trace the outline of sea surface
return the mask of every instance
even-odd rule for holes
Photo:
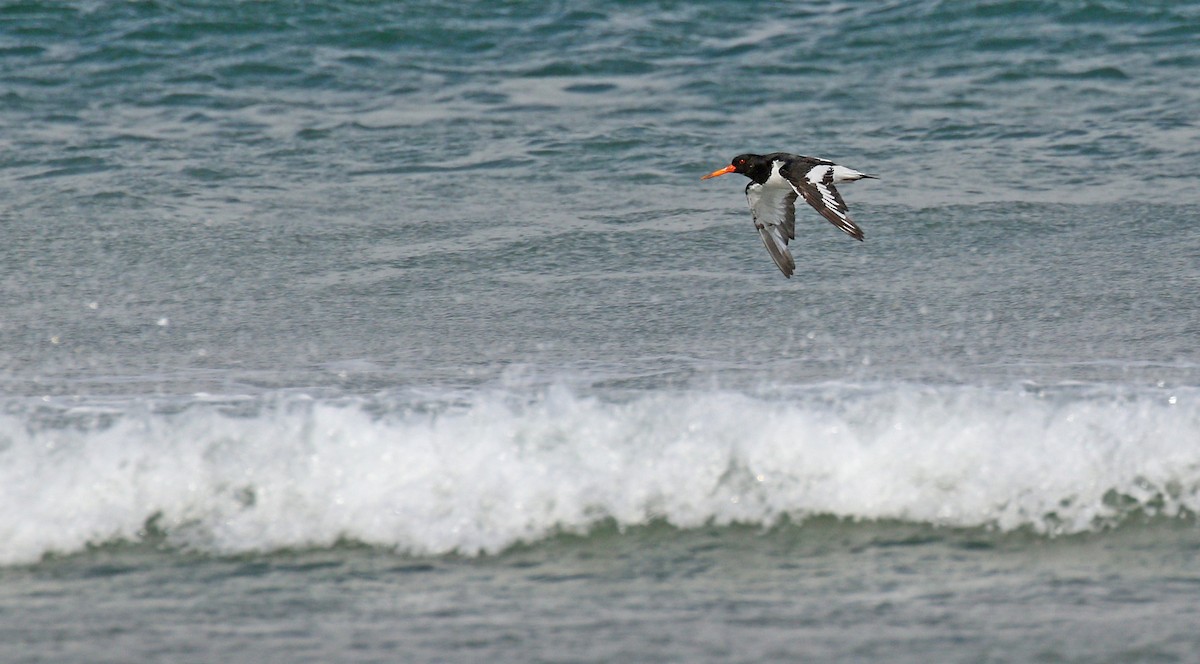
[[[1195,662],[1200,640],[1200,4],[1138,1],[637,2],[65,1],[0,2],[0,662]],[[739,175],[700,181],[739,153],[775,150],[824,157],[879,177],[840,187],[867,241],[854,242],[805,206],[797,210],[796,277],[781,276],[754,232]]]

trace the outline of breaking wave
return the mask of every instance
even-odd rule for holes
[[[129,401],[87,405],[9,400],[0,420],[0,565],[32,562],[47,554],[76,552],[96,544],[161,536],[171,546],[219,555],[332,545],[346,539],[416,555],[491,553],[562,532],[585,532],[604,520],[623,528],[660,520],[681,528],[730,523],[772,524],[821,514],[856,520],[892,519],[949,526],[1071,534],[1110,526],[1132,512],[1179,517],[1200,510],[1200,389],[1082,386],[987,388],[953,386],[825,384],[766,394],[726,391],[663,391],[604,397],[554,387],[534,394],[499,389],[457,394],[319,398],[291,393],[240,399],[195,397],[183,402]]]

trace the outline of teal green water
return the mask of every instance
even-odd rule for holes
[[[1200,309],[1198,8],[1184,3],[1018,2],[694,3],[0,2],[0,582],[0,659],[7,661],[600,661],[1188,661],[1195,649],[1196,513],[1200,508]],[[868,241],[851,242],[809,209],[797,210],[796,278],[781,278],[754,233],[738,177],[698,179],[743,151],[808,153],[880,176],[841,188]]]

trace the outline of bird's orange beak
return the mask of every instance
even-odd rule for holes
[[[736,169],[732,164],[721,169],[719,169],[707,175],[701,177],[702,180],[720,176],[726,174],[736,172]]]

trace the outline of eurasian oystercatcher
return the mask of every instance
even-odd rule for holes
[[[765,155],[744,154],[734,157],[729,165],[702,177],[708,179],[730,173],[740,173],[751,179],[745,190],[756,227],[769,254],[785,276],[791,278],[795,268],[794,259],[787,245],[795,236],[795,202],[798,195],[840,230],[861,241],[865,238],[863,231],[849,218],[846,204],[833,184],[876,177],[818,158],[785,153],[773,153]]]

